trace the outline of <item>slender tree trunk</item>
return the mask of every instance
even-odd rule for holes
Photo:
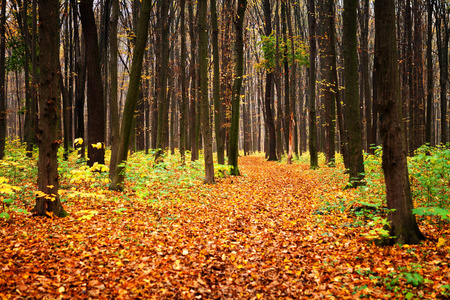
[[[338,89],[337,83],[334,75],[336,71],[335,33],[335,27],[334,20],[335,16],[334,11],[334,1],[330,0],[326,0],[324,4],[324,20],[322,21],[324,26],[323,39],[323,63],[322,67],[323,77],[323,81],[325,82],[324,93],[325,119],[325,149],[326,163],[333,166],[335,162],[335,140],[336,96]]]
[[[210,121],[210,116],[208,94],[208,27],[206,19],[207,13],[207,0],[199,0],[198,4],[199,24],[198,28],[199,44],[199,69],[200,87],[202,118],[202,122],[204,145],[205,173],[205,183],[214,183],[214,168],[212,146],[212,135]]]
[[[0,19],[0,160],[4,158],[5,154],[6,135],[7,123],[7,112],[6,89],[6,80],[5,82],[6,74],[5,62],[6,42],[5,34],[6,30],[6,0],[2,0]]]
[[[238,4],[236,17],[234,21],[236,37],[235,44],[235,77],[233,86],[232,103],[232,110],[230,134],[230,147],[229,160],[228,164],[232,166],[231,175],[239,176],[240,172],[238,166],[239,124],[240,102],[241,91],[243,78],[244,66],[243,40],[244,34],[243,29],[245,13],[247,6],[247,0],[238,0]]]
[[[130,77],[129,86],[126,98],[122,120],[117,159],[117,164],[111,184],[109,189],[116,190],[122,190],[125,177],[125,166],[123,165],[127,160],[130,137],[132,132],[133,126],[134,111],[137,104],[144,55],[150,18],[151,4],[152,0],[144,0],[141,7],[135,47],[133,52],[133,56]]]
[[[191,85],[190,92],[190,114],[189,131],[190,139],[191,161],[196,161],[198,158],[198,137],[196,128],[197,120],[196,98],[197,88],[196,64],[195,53],[196,45],[197,41],[195,35],[196,29],[195,31],[196,22],[194,16],[194,7],[193,0],[189,0],[188,10],[189,16],[188,15],[190,27],[189,26],[190,33],[191,47],[190,51],[191,55],[190,68]]]
[[[180,147],[181,161],[184,166],[185,163],[185,156],[187,140],[187,105],[186,82],[186,46],[185,13],[185,6],[186,0],[181,0],[180,3],[180,39],[181,37],[180,46],[180,76],[181,94],[180,117]]]
[[[119,12],[119,0],[112,0],[112,13],[110,21],[110,67],[109,65],[110,73],[110,97],[109,101],[110,117],[110,128],[111,154],[109,170],[110,169],[109,179],[113,180],[115,171],[117,164],[117,154],[119,143],[120,127],[120,123],[118,107],[118,44],[117,31]]]
[[[398,243],[417,244],[424,238],[417,225],[415,217],[411,212],[413,205],[409,181],[406,157],[406,146],[404,142],[404,128],[402,122],[400,90],[397,54],[395,20],[395,3],[390,0],[376,0],[375,5],[375,66],[379,99],[378,104],[380,115],[380,132],[383,143],[383,150],[382,165],[385,176],[387,205],[391,211],[388,216],[391,225],[390,232],[394,242]]]
[[[224,108],[220,94],[220,68],[219,45],[219,32],[217,16],[216,4],[216,0],[210,0],[211,13],[212,33],[213,64],[214,64],[213,90],[214,108],[215,129],[217,152],[217,159],[219,164],[225,164],[225,139],[224,114]]]
[[[432,129],[433,125],[432,123],[433,105],[433,99],[434,91],[433,84],[434,86],[433,67],[432,50],[433,44],[433,0],[427,0],[427,50],[426,54],[427,60],[427,91],[426,114],[425,137],[425,143],[431,144]]]
[[[316,28],[315,5],[315,0],[308,0],[308,17],[309,31],[310,55],[309,60],[310,64],[309,69],[309,108],[308,106],[309,114],[309,140],[310,162],[310,168],[314,169],[318,168],[317,136],[316,117],[316,110],[315,106],[316,98],[315,84],[316,80],[316,74],[315,61],[317,53],[316,36]]]
[[[159,68],[160,72],[159,76],[158,99],[158,128],[156,144],[157,151],[155,155],[155,161],[159,161],[162,154],[163,154],[165,146],[166,126],[168,123],[168,116],[167,111],[168,105],[167,101],[168,99],[167,94],[168,74],[169,52],[169,39],[170,19],[168,15],[169,9],[169,1],[165,0],[159,0],[159,4],[160,32],[161,44]]]
[[[274,75],[273,70],[269,70],[271,71],[267,71],[266,76],[265,93],[264,108],[266,116],[266,124],[268,132],[269,140],[268,161],[277,161],[276,144],[276,133],[274,120],[274,116],[272,108],[273,104],[273,79]],[[271,9],[270,0],[264,0],[265,32],[266,36],[270,36],[272,32]]]
[[[88,78],[87,83],[87,89],[88,99],[87,103],[88,115],[88,159],[87,163],[90,167],[96,162],[100,164],[104,164],[105,148],[105,111],[103,93],[104,93],[101,75],[100,58],[99,47],[95,22],[95,18],[93,10],[93,0],[82,0],[79,2],[80,16],[86,47],[86,65]]]
[[[53,216],[63,217],[67,215],[62,206],[58,194],[59,182],[57,152],[60,142],[58,138],[58,108],[60,95],[58,87],[59,57],[59,1],[55,0],[41,0],[39,3],[39,22],[40,76],[41,80],[40,85],[40,106],[39,129],[37,133],[39,147],[38,170],[38,191],[36,199],[36,204],[33,210],[33,214],[39,216]]]
[[[350,164],[349,167],[349,181],[353,187],[358,186],[364,177],[364,172],[361,130],[360,108],[358,88],[358,72],[357,55],[356,18],[357,0],[344,0],[343,23],[344,76],[345,84],[345,88],[344,92],[347,111],[346,123],[348,124],[348,135]]]

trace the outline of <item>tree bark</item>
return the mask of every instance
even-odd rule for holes
[[[109,107],[110,111],[110,130],[111,152],[110,164],[109,168],[110,170],[109,177],[112,181],[114,177],[115,171],[117,164],[117,155],[119,143],[120,127],[120,123],[118,105],[118,44],[117,31],[119,12],[119,0],[112,0],[112,13],[110,21],[110,61],[110,97],[109,101],[110,103]]]
[[[425,137],[425,142],[431,145],[432,130],[433,124],[432,125],[433,103],[433,99],[434,91],[433,84],[434,86],[433,69],[432,49],[433,45],[433,5],[432,0],[427,0],[427,50],[426,54],[427,60],[427,91],[426,114]]]
[[[198,3],[199,25],[198,29],[199,43],[199,69],[200,87],[202,124],[204,144],[205,175],[205,183],[214,183],[214,168],[212,146],[212,135],[210,121],[210,116],[208,94],[208,27],[206,19],[207,13],[207,0],[199,0]]]
[[[266,73],[265,96],[264,104],[264,108],[266,116],[266,124],[269,138],[269,142],[268,161],[277,161],[276,144],[276,133],[275,129],[274,116],[272,108],[273,104],[273,76],[274,78],[273,70],[267,70]],[[270,0],[264,0],[264,6],[265,28],[265,35],[269,37],[272,33],[271,11],[271,7]]]
[[[357,40],[356,34],[357,0],[344,0],[343,23],[343,42],[344,64],[344,73],[345,87],[344,94],[347,112],[345,115],[348,131],[349,157],[349,183],[354,187],[359,185],[364,177],[364,172],[361,130],[360,107],[358,84]]]
[[[316,36],[316,28],[315,5],[315,0],[308,0],[308,13],[309,35],[310,51],[309,64],[310,62],[309,71],[309,104],[308,108],[309,112],[309,137],[310,167],[312,169],[318,168],[317,136],[316,113],[315,103],[316,101],[316,91],[315,87],[316,81],[316,74],[315,61],[317,53]]]
[[[413,205],[410,188],[406,157],[406,146],[404,142],[404,129],[402,120],[400,91],[396,40],[395,17],[395,3],[390,0],[376,0],[375,5],[375,73],[379,98],[378,105],[380,116],[380,132],[383,143],[382,165],[385,176],[387,206],[391,211],[388,216],[391,225],[390,232],[394,242],[399,243],[416,244],[425,238],[420,231],[417,225],[416,220],[412,212]]]
[[[185,6],[186,0],[180,0],[180,21],[181,25],[180,30],[180,39],[181,37],[180,46],[180,74],[181,94],[180,117],[180,147],[181,161],[184,166],[185,162],[185,156],[187,141],[187,105],[186,82],[186,43],[185,16]]]
[[[127,93],[122,120],[120,136],[117,157],[117,164],[112,182],[111,181],[110,189],[115,190],[122,190],[125,176],[125,164],[127,160],[128,150],[130,138],[132,132],[133,126],[134,111],[137,104],[144,55],[147,38],[151,7],[151,0],[144,0],[141,8],[135,46],[133,53],[132,65],[131,67],[129,87]]]
[[[88,97],[87,101],[88,119],[88,159],[87,163],[90,167],[95,163],[104,164],[105,148],[105,111],[103,93],[104,93],[101,72],[99,47],[97,33],[97,29],[95,23],[95,18],[93,10],[93,0],[82,0],[79,2],[80,16],[86,48],[87,87],[87,93]]]
[[[232,166],[231,175],[239,176],[240,172],[238,167],[239,133],[240,98],[243,79],[244,66],[243,39],[243,26],[246,8],[247,8],[247,0],[238,0],[237,14],[234,23],[236,36],[235,45],[235,77],[233,86],[232,101],[232,110],[230,134],[230,142],[229,140],[230,147],[229,160],[228,164]]]
[[[39,3],[39,18],[40,80],[40,95],[39,99],[40,103],[39,124],[37,135],[39,147],[38,170],[38,193],[36,199],[36,204],[33,210],[33,214],[37,216],[53,216],[63,217],[67,215],[62,206],[58,195],[59,183],[57,152],[61,141],[58,138],[58,114],[60,99],[60,92],[58,87],[59,71],[59,0],[41,0]]]
[[[4,158],[5,154],[6,135],[7,119],[7,107],[5,81],[6,73],[5,61],[6,43],[5,33],[6,31],[6,0],[2,0],[1,12],[0,19],[0,160]]]

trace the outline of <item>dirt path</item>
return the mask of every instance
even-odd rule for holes
[[[38,298],[149,299],[265,299],[356,298],[360,295],[376,298],[391,298],[398,294],[387,291],[382,279],[400,267],[419,261],[415,251],[408,253],[406,247],[381,248],[370,246],[346,215],[334,213],[321,214],[317,195],[326,191],[329,195],[339,189],[308,169],[307,165],[288,165],[272,162],[267,162],[261,157],[245,157],[240,159],[241,172],[246,176],[221,179],[218,184],[198,187],[156,204],[139,201],[118,202],[116,194],[105,192],[105,199],[80,199],[67,209],[73,211],[69,218],[48,220],[24,218],[1,223],[0,264],[0,295],[4,298]],[[437,287],[425,284],[421,286],[430,290]],[[443,276],[442,283],[449,279]]]

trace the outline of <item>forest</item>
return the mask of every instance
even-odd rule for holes
[[[2,299],[321,299],[326,298],[359,299],[447,299],[450,295],[450,194],[449,75],[450,1],[444,0],[73,0],[0,0],[0,295]]]

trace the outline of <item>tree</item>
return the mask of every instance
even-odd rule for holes
[[[155,160],[158,161],[162,155],[165,147],[164,140],[167,133],[166,130],[166,124],[168,124],[168,116],[167,112],[168,104],[167,90],[169,57],[169,40],[170,18],[168,15],[170,1],[166,0],[158,0],[159,22],[159,30],[161,46],[160,50],[158,66],[159,73],[158,82],[158,123],[156,145],[157,151],[155,155]]]
[[[317,53],[316,36],[316,28],[315,5],[315,0],[308,0],[308,17],[309,33],[310,53],[309,60],[310,64],[309,69],[309,105],[308,109],[309,113],[309,141],[310,161],[310,165],[311,169],[316,169],[318,166],[317,137],[316,116],[316,107],[315,109],[316,101],[316,90],[315,86],[316,82],[316,73],[315,62]]]
[[[132,132],[134,113],[137,103],[144,55],[147,38],[151,7],[151,0],[145,0],[142,4],[138,26],[135,47],[133,53],[133,57],[130,75],[130,79],[122,120],[120,136],[117,155],[117,164],[111,184],[109,189],[116,190],[122,190],[125,176],[125,164],[127,160],[130,138]]]
[[[181,94],[180,117],[180,151],[182,164],[185,164],[185,154],[187,142],[187,105],[186,82],[186,43],[185,16],[185,8],[186,0],[180,0],[180,21],[181,25],[180,32],[181,45],[180,50],[180,70]]]
[[[336,97],[338,90],[337,79],[335,75],[336,73],[336,62],[335,39],[335,25],[334,20],[335,16],[334,9],[334,0],[325,0],[323,10],[324,19],[322,23],[324,27],[323,34],[323,63],[322,67],[324,86],[325,126],[325,147],[326,163],[333,165],[335,160],[335,139]]]
[[[4,159],[5,154],[6,132],[7,122],[6,123],[7,113],[6,109],[7,107],[5,82],[6,72],[5,60],[6,44],[5,31],[6,33],[6,0],[2,0],[1,12],[0,17],[0,159]]]
[[[266,68],[266,74],[265,95],[264,106],[266,117],[266,125],[268,132],[269,142],[268,161],[277,161],[276,144],[276,135],[274,119],[274,114],[272,109],[273,103],[273,87],[274,75],[273,68]],[[264,0],[264,7],[265,29],[265,33],[268,38],[272,34],[271,9],[270,0]]]
[[[345,87],[344,94],[346,106],[346,121],[348,133],[349,155],[349,183],[354,187],[360,185],[364,175],[363,155],[362,148],[360,108],[358,86],[357,40],[356,36],[357,20],[357,0],[344,0],[343,23],[343,43],[344,65],[344,75]]]
[[[91,166],[96,162],[104,165],[105,145],[105,110],[103,94],[103,83],[101,75],[100,56],[96,25],[93,9],[93,0],[79,0],[80,17],[86,49],[87,87],[87,93],[88,97],[87,101],[88,121],[88,160],[87,164]]]
[[[230,133],[229,143],[230,147],[229,154],[229,160],[228,164],[232,167],[231,174],[239,177],[240,173],[238,166],[238,153],[239,125],[240,103],[241,91],[243,79],[244,67],[243,36],[244,30],[243,26],[246,8],[247,8],[247,0],[238,0],[237,14],[236,14],[234,22],[236,36],[234,49],[235,61],[235,75],[232,92],[232,111]]]
[[[40,60],[39,118],[39,126],[37,134],[37,138],[39,147],[38,170],[38,191],[36,199],[36,204],[33,210],[33,215],[44,216],[53,216],[63,217],[67,215],[62,206],[58,194],[59,182],[57,152],[60,142],[58,135],[58,113],[60,101],[60,92],[58,86],[59,74],[59,0],[41,0],[39,3],[39,37]]]
[[[204,145],[205,173],[205,183],[214,183],[214,168],[212,146],[212,135],[210,123],[210,116],[208,94],[208,28],[206,20],[207,10],[207,0],[198,0],[199,26],[199,66],[200,88],[202,117],[202,121]]]
[[[375,5],[375,60],[374,65],[378,92],[378,108],[380,115],[380,133],[383,145],[382,166],[385,175],[387,207],[391,211],[388,216],[391,225],[390,233],[396,243],[416,244],[425,238],[419,229],[412,211],[413,205],[408,174],[406,155],[406,147],[404,135],[404,128],[402,118],[402,108],[400,94],[399,75],[396,42],[395,15],[395,3],[390,0],[376,0]]]
[[[117,164],[117,155],[119,143],[120,131],[120,124],[118,104],[118,61],[117,63],[118,55],[118,44],[117,31],[119,11],[119,0],[112,0],[112,13],[110,21],[110,30],[111,34],[110,39],[110,104],[110,113],[111,141],[110,139],[111,146],[110,171],[110,179],[114,179],[114,174]]]

